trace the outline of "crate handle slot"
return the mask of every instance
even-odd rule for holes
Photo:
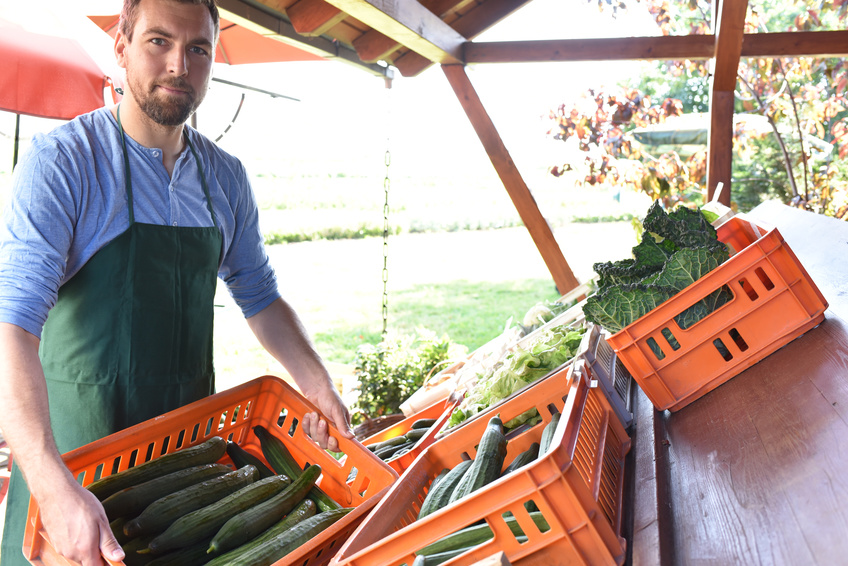
[[[751,301],[756,301],[759,297],[755,290],[745,278],[743,278],[738,281],[739,285]]]
[[[661,333],[671,348],[675,351],[681,348],[679,343],[676,339],[674,335],[668,327],[662,329]]]
[[[755,269],[755,273],[760,280],[760,281],[767,291],[770,291],[775,288],[775,284],[768,276],[765,271],[762,267],[758,267]]]
[[[657,342],[653,337],[649,337],[646,342],[652,352],[657,359],[661,360],[665,358],[665,354]]]
[[[720,338],[716,338],[713,342],[713,344],[716,348],[719,354],[724,360],[729,362],[733,359],[733,355],[731,353],[724,344]]]
[[[738,347],[740,351],[744,352],[748,349],[748,345],[737,329],[733,328],[728,332],[730,337]]]

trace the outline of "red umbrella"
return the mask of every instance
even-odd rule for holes
[[[324,58],[304,50],[263,35],[245,27],[221,18],[220,23],[220,32],[215,62],[234,65],[241,64],[300,61],[318,61]],[[119,15],[95,16],[89,15],[90,19],[113,38],[117,30]]]
[[[0,67],[0,109],[16,113],[58,119],[70,119],[104,105],[104,89],[111,81],[77,40],[32,32],[13,22],[0,18],[0,59],[3,63]]]

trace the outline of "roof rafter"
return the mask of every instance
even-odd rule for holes
[[[462,45],[467,41],[464,37],[434,14],[415,0],[329,0],[328,3],[387,36],[404,46],[432,61],[450,64],[465,63],[462,59]]]

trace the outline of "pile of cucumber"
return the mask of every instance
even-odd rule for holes
[[[87,487],[102,503],[114,533],[126,553],[125,564],[152,566],[230,565],[245,566],[270,565],[315,537],[353,509],[343,508],[315,485],[321,473],[320,465],[311,465],[302,470],[282,442],[260,426],[253,429],[260,441],[265,462],[235,444],[216,436],[198,445],[168,454],[113,475],[96,480]],[[226,453],[236,468],[219,463]]]
[[[379,442],[364,445],[373,453],[384,462],[388,462],[410,451],[416,446],[418,442],[429,430],[435,423],[437,419],[425,418],[415,420],[412,424],[409,431],[402,435]]]
[[[478,445],[476,456],[473,460],[464,460],[450,469],[443,469],[433,480],[422,504],[417,518],[421,519],[443,508],[450,506],[491,482],[508,475],[536,460],[547,452],[550,447],[561,413],[556,413],[545,427],[539,442],[535,442],[526,450],[518,455],[504,468],[507,444],[501,419],[497,416],[490,419]],[[413,566],[436,566],[492,538],[494,533],[485,521],[451,534],[418,550]],[[547,522],[532,502],[526,502],[525,507],[540,530],[544,531],[549,528]],[[507,520],[507,524],[520,542],[526,538],[516,520],[510,516]]]

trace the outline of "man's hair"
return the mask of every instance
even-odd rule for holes
[[[119,22],[119,29],[128,40],[132,42],[132,35],[137,19],[138,12],[137,8],[141,0],[124,0]],[[207,6],[212,19],[214,27],[215,39],[217,39],[220,27],[219,20],[219,13],[215,0],[174,0],[180,3]]]

